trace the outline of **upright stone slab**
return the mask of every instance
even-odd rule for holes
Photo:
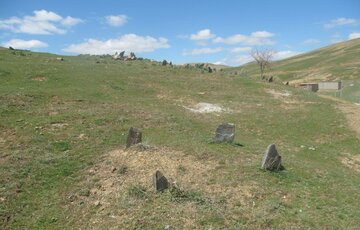
[[[235,133],[235,125],[231,123],[226,123],[219,125],[217,129],[216,130],[215,136],[213,140],[213,142],[218,143],[225,142],[232,143],[234,139]]]
[[[278,171],[282,169],[283,168],[281,164],[281,156],[279,155],[277,150],[275,144],[270,144],[267,149],[264,155],[261,167],[262,169],[272,171]]]
[[[169,187],[169,183],[165,176],[158,170],[157,170],[153,176],[153,184],[157,192],[160,192],[168,188]]]
[[[131,127],[129,131],[129,133],[127,139],[126,148],[129,148],[131,146],[142,142],[142,134],[141,130],[137,128]]]

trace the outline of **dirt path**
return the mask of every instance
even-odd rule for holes
[[[325,95],[318,95],[324,98],[332,100],[337,102],[337,108],[345,114],[348,123],[350,128],[354,130],[357,134],[357,135],[360,139],[360,106],[331,96]]]
[[[360,140],[360,106],[331,96],[323,95],[318,95],[324,98],[332,100],[337,102],[336,107],[345,114],[349,127],[354,130],[357,134],[357,136]],[[343,153],[339,158],[340,162],[347,167],[358,173],[360,173],[360,155],[352,155],[348,153]]]

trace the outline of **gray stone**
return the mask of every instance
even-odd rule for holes
[[[164,176],[158,169],[153,176],[153,184],[157,192],[160,192],[168,188],[169,188],[169,183],[165,176]]]
[[[208,70],[208,72],[211,73],[214,71],[212,69],[209,65]]]
[[[128,59],[132,60],[136,60],[137,59],[134,52],[131,52],[129,58]]]
[[[277,150],[275,144],[270,144],[267,149],[264,155],[262,162],[261,168],[265,170],[274,171],[278,171],[283,169],[283,167],[281,164],[281,156],[279,155]]]
[[[142,142],[142,134],[141,130],[137,128],[132,127],[129,129],[129,133],[128,135],[126,144],[126,148],[128,148],[133,145],[135,145]]]
[[[273,76],[270,76],[270,78],[268,80],[269,83],[273,82]]]
[[[121,51],[123,52],[120,52],[119,56],[121,59],[124,58],[125,51]]]
[[[162,66],[166,66],[168,63],[165,59],[164,61],[163,59]]]
[[[234,139],[235,133],[235,125],[231,123],[226,123],[219,125],[217,129],[216,130],[215,136],[213,140],[213,142],[218,143],[225,142],[232,143]]]

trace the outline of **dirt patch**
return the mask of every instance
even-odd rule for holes
[[[283,103],[279,106],[283,109],[288,110],[301,109],[305,106],[303,105],[307,102],[302,102],[293,98],[291,93],[287,91],[281,91],[283,92],[276,91],[273,89],[265,89],[266,92],[271,95],[276,99],[282,102]]]
[[[214,104],[201,102],[192,107],[184,107],[192,112],[197,113],[219,113],[229,111],[229,110],[224,108],[221,106],[217,104]]]
[[[356,172],[360,173],[360,155],[357,155],[353,156],[349,154],[348,154],[340,159],[343,164],[349,168],[355,171]]]
[[[287,91],[281,92],[276,91],[272,89],[266,89],[266,92],[270,94],[275,98],[277,99],[291,96],[291,93]]]
[[[344,113],[347,119],[347,124],[348,122],[349,127],[357,133],[358,138],[360,138],[360,115],[359,117],[360,111],[360,106],[356,105],[357,104],[350,103],[346,101],[341,100],[341,99],[326,95],[320,95],[321,97],[332,100],[337,102],[336,107],[337,108]]]
[[[49,79],[47,77],[43,76],[36,76],[31,79],[35,81],[41,81],[39,82],[46,81]]]
[[[232,198],[228,205],[243,203],[249,203],[249,199],[253,197],[254,186],[239,184],[220,185],[213,182],[212,175],[215,169],[221,166],[218,162],[210,159],[203,160],[183,153],[166,148],[156,148],[145,146],[135,146],[128,150],[118,149],[105,154],[100,161],[86,171],[86,175],[80,186],[86,190],[82,194],[77,191],[67,195],[69,213],[76,213],[77,217],[74,221],[80,226],[87,228],[104,228],[111,229],[126,228],[130,226],[137,225],[139,220],[144,221],[144,216],[160,217],[165,215],[170,223],[177,223],[186,229],[194,228],[199,209],[198,204],[192,201],[186,202],[172,202],[165,199],[171,193],[155,193],[152,183],[152,176],[156,170],[160,170],[168,179],[170,183],[175,184],[183,191],[193,192],[200,192],[205,199],[210,199],[210,204],[222,197]],[[134,199],[129,192],[132,188],[139,188],[144,189],[144,195],[142,190],[138,191],[143,198],[139,199]],[[157,204],[149,210],[149,205],[154,202]],[[176,218],[182,216],[181,220]]]

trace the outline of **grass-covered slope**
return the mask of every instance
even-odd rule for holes
[[[354,132],[349,130],[343,115],[334,108],[333,103],[308,92],[239,77],[230,77],[221,72],[206,74],[194,69],[164,67],[159,63],[147,61],[122,62],[100,57],[65,57],[63,61],[57,60],[55,55],[0,49],[0,224],[3,229],[161,229],[168,225],[173,229],[295,229],[323,229],[360,228],[358,201],[360,197],[359,151],[360,143]],[[259,169],[263,152],[270,143],[275,143],[282,157],[286,170],[278,173],[263,172]],[[221,122],[233,122],[236,126],[235,142],[244,145],[210,144],[215,129]],[[123,150],[128,129],[133,126],[143,129],[144,143],[154,147],[147,151]],[[155,193],[151,185],[151,178],[155,168],[159,168],[172,181],[177,181],[180,190]],[[228,109],[224,112],[204,114],[192,112],[184,107],[191,107],[200,102],[218,104]]]
[[[305,81],[330,80],[338,79],[342,80],[359,79],[360,75],[360,38],[338,43],[328,46],[306,53],[282,60],[273,62],[269,73],[275,76],[282,81],[292,81],[296,80]],[[254,64],[248,64],[243,67],[250,74],[258,74],[258,67]]]

